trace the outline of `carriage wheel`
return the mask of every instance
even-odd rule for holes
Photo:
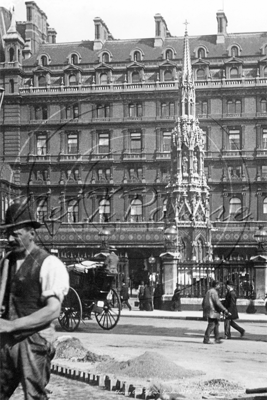
[[[77,292],[71,287],[70,288],[67,295],[66,295],[62,304],[60,316],[59,316],[58,320],[62,328],[66,331],[71,332],[78,328],[81,319],[82,313],[82,306],[80,298]]]
[[[118,294],[115,289],[110,289],[105,300],[104,299],[104,304],[103,311],[100,313],[95,313],[95,316],[98,323],[100,327],[106,330],[109,330],[115,327],[119,321],[121,309],[120,298]]]

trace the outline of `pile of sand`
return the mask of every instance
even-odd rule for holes
[[[56,347],[55,359],[66,359],[81,362],[86,362],[93,363],[109,361],[114,360],[110,356],[106,355],[98,355],[84,348],[80,340],[74,337],[65,335],[67,336],[62,336],[57,338],[57,339],[54,343],[55,349]]]
[[[58,337],[54,344],[56,351],[54,359],[67,359],[83,357],[86,355],[87,351],[88,350],[84,348],[79,339],[69,336],[60,336],[62,337]]]
[[[190,377],[205,374],[201,371],[193,370],[187,370],[184,368],[179,366],[165,357],[154,352],[147,351],[144,354],[130,360],[121,362],[115,361],[111,361],[100,363],[97,367],[97,371],[100,373],[107,373],[115,375],[147,379],[148,378],[167,380],[172,380]]]

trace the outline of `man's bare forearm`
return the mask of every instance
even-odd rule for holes
[[[59,316],[61,306],[59,300],[54,297],[47,299],[47,305],[41,309],[27,316],[23,317],[10,321],[11,320],[0,319],[0,332],[4,333],[21,332],[28,330],[41,328],[46,325],[53,321],[53,320]]]

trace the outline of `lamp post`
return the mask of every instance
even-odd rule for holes
[[[178,229],[177,230],[176,226],[172,225],[164,230],[164,233],[165,247],[167,251],[174,251],[178,259],[180,256],[180,251],[179,253],[180,247],[180,241]]]
[[[254,237],[258,243],[257,253],[266,255],[267,251],[267,233],[263,226],[259,226],[259,229],[255,232]]]
[[[44,219],[43,221],[48,232],[52,239],[51,248],[51,252],[54,253],[58,253],[58,250],[54,249],[56,250],[53,249],[54,243],[54,237],[57,233],[60,227],[62,220],[61,222],[61,218],[56,219],[52,218],[47,218],[49,219]]]
[[[151,255],[148,260],[148,261],[151,266],[151,280],[154,285],[155,280],[154,273],[154,265],[156,261],[155,257],[151,254]]]
[[[101,250],[104,251],[106,250],[107,251],[109,247],[109,236],[111,236],[111,231],[110,233],[109,229],[103,227],[101,231],[100,231],[98,235],[100,236],[101,240]]]

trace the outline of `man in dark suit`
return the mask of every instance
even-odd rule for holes
[[[233,286],[234,286],[232,282],[228,280],[226,283],[227,292],[223,303],[226,308],[230,313],[225,319],[224,327],[225,329],[225,338],[227,339],[231,339],[231,332],[230,330],[232,326],[235,329],[240,333],[241,337],[243,337],[246,331],[235,322],[239,317],[238,314],[237,305],[236,307],[237,296],[234,290]]]

